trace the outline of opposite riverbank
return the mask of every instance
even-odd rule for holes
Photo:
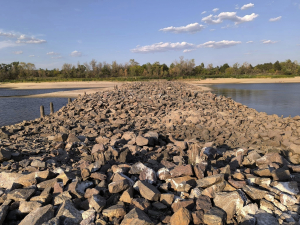
[[[115,85],[121,85],[127,82],[120,82],[98,81],[72,81],[68,82],[48,82],[32,83],[28,82],[22,83],[0,83],[0,88],[23,89],[58,89],[57,92],[42,94],[26,96],[21,96],[24,97],[66,97],[75,98],[85,93],[90,94],[100,91],[110,90],[114,88]],[[218,84],[235,83],[300,83],[300,77],[295,77],[293,78],[244,78],[240,79],[234,78],[219,78],[200,80],[194,79],[186,80],[181,80],[181,82],[187,83],[196,86],[203,91],[211,91],[210,85]],[[80,90],[63,91],[58,90],[63,88],[68,88],[72,89],[77,88]]]

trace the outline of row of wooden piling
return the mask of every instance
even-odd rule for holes
[[[44,117],[45,116],[44,107],[42,104],[40,107],[40,117]],[[50,102],[50,114],[53,114],[54,112],[54,107],[52,102]],[[70,98],[68,98],[68,104],[72,102],[72,99]]]

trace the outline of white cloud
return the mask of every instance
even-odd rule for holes
[[[81,57],[82,55],[82,53],[78,51],[74,50],[76,51],[73,51],[70,55],[70,56],[75,57]]]
[[[243,43],[240,41],[232,41],[224,40],[222,41],[217,42],[215,41],[209,41],[203,44],[198,45],[197,47],[202,48],[200,47],[209,48],[213,48],[218,49],[223,48],[230,47]]]
[[[271,22],[275,22],[281,20],[282,16],[281,16],[274,18],[270,18],[269,21]]]
[[[219,9],[220,8],[214,8],[212,11],[216,13]]]
[[[191,52],[197,50],[195,49],[186,49],[182,51],[184,52],[182,53],[186,53]]]
[[[29,57],[35,57],[35,55],[29,55]]]
[[[262,40],[262,43],[265,44],[274,44],[278,42],[278,41],[264,40]]]
[[[243,43],[240,41],[232,41],[224,40],[218,42],[214,41],[210,41],[203,44],[196,45],[191,43],[183,42],[172,43],[168,42],[164,43],[163,42],[157,43],[151,45],[143,46],[138,46],[134,49],[131,49],[131,52],[136,53],[143,53],[160,52],[164,52],[174,50],[183,50],[184,53],[190,52],[195,50],[198,48],[210,48],[219,49],[229,47],[231,47]]]
[[[254,41],[250,41],[246,42],[247,44],[252,43],[254,43]]]
[[[11,41],[0,41],[0,49],[6,48],[9,47],[13,47],[17,46],[17,44]]]
[[[23,51],[16,51],[12,53],[18,55],[20,54],[23,54]]]
[[[206,27],[202,25],[197,23],[193,23],[191,24],[186,25],[188,26],[174,27],[173,26],[161,29],[159,31],[169,32],[176,33],[194,33],[199,32]]]
[[[49,55],[60,55],[60,53],[51,52],[49,52],[45,54]]]
[[[240,17],[236,15],[236,12],[223,12],[219,14],[218,17],[220,19],[223,21],[224,20],[229,20],[235,22],[235,24],[239,24],[241,23],[253,21],[254,19],[258,17],[258,14],[253,13],[249,15],[245,15],[244,17]]]
[[[26,35],[12,32],[4,32],[0,31],[0,36],[4,36],[2,37],[17,39],[15,43],[20,44],[39,44],[48,42],[46,40],[38,39],[34,37],[30,37]]]
[[[244,10],[254,7],[254,4],[250,3],[248,4],[246,4],[241,7],[241,10]]]
[[[218,18],[215,18],[218,16],[213,16],[212,14],[206,17],[202,18],[202,21],[208,24],[218,24],[224,22]]]
[[[249,15],[245,15],[244,17],[240,17],[236,15],[238,13],[234,12],[222,12],[217,16],[209,15],[209,16],[202,18],[202,21],[208,24],[217,24],[221,23],[225,20],[227,20],[235,22],[236,25],[241,23],[253,21],[254,19],[258,17],[258,14],[253,13]]]
[[[204,11],[200,14],[205,14],[207,12],[205,11]]]
[[[174,43],[166,42],[167,43],[159,42],[161,43],[157,43],[150,45],[142,46],[138,46],[134,49],[131,50],[131,52],[136,53],[140,53],[159,52],[164,52],[172,50],[183,50],[188,49],[195,48],[195,45],[190,43],[184,42],[179,43],[181,42]]]

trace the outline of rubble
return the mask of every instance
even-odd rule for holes
[[[38,119],[0,128],[0,149],[0,224],[6,225],[29,224],[57,225],[62,224],[86,225],[91,224],[103,225],[116,224],[126,225],[141,224],[147,225],[162,224],[205,224],[209,225],[238,224],[300,224],[300,165],[300,120],[289,117],[285,118],[258,112],[230,99],[207,92],[201,92],[195,87],[184,83],[163,81],[161,82],[149,82],[127,83],[115,90],[80,96],[76,99],[55,113]]]

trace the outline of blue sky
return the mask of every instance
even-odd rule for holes
[[[34,63],[37,68],[60,68],[65,62],[74,64],[88,62],[94,59],[101,62],[105,61],[109,63],[115,60],[119,63],[127,63],[130,59],[134,59],[142,64],[157,61],[168,64],[182,56],[186,59],[194,59],[197,65],[204,61],[205,65],[211,62],[215,66],[226,63],[230,64],[248,62],[254,65],[259,63],[281,61],[288,59],[300,61],[300,0],[253,0],[249,1],[239,0],[232,1],[226,0],[188,0],[184,1],[172,0],[1,0],[0,15],[0,63],[9,63],[16,61]]]

